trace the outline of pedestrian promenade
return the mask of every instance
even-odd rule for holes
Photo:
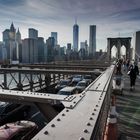
[[[116,100],[117,106],[117,111],[119,115],[118,118],[118,126],[119,140],[140,140],[140,79],[137,78],[136,83],[135,89],[134,91],[130,91],[130,80],[128,75],[127,74],[123,74],[124,80],[124,86],[123,95],[117,95],[117,102]]]

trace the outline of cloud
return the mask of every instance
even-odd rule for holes
[[[25,37],[25,28],[27,33],[29,26],[34,28],[39,29],[39,34],[47,38],[52,30],[58,32],[60,44],[64,45],[68,42],[72,42],[72,25],[73,27],[75,17],[79,18],[78,19],[78,23],[80,27],[80,41],[89,40],[89,25],[93,24],[97,24],[97,41],[101,40],[104,43],[106,43],[106,38],[110,36],[116,37],[120,31],[122,35],[128,35],[130,36],[133,31],[139,29],[140,21],[140,0],[124,0],[126,1],[118,0],[61,0],[0,0],[0,21],[2,25],[0,26],[1,33],[5,28],[9,28],[11,22],[13,21],[16,26],[20,27],[23,33],[23,37]]]
[[[0,0],[0,4],[3,5],[12,7],[10,6],[15,6],[13,7],[20,5],[24,5],[26,2],[26,0]]]

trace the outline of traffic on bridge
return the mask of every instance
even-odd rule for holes
[[[126,118],[132,119],[129,117],[125,116],[126,111],[124,103],[128,100],[132,100],[127,89],[129,80],[125,81],[128,77],[127,72],[122,70],[121,79],[121,83],[117,82],[120,76],[115,74],[118,72],[117,64],[113,65],[102,65],[98,66],[86,65],[87,66],[80,65],[76,67],[71,64],[71,67],[62,67],[52,65],[51,69],[43,68],[43,65],[31,66],[11,66],[7,68],[0,68],[0,75],[2,80],[1,84],[0,95],[1,104],[0,105],[0,140],[8,139],[13,140],[31,140],[54,140],[52,139],[61,140],[106,140],[113,140],[122,139],[125,137],[135,137],[131,134],[134,134],[137,139],[139,137],[137,129],[132,126],[127,129]],[[138,89],[132,92],[134,100],[136,95],[137,95]],[[8,131],[12,131],[8,135],[7,139],[5,135]],[[133,104],[129,104],[132,106],[137,109]],[[12,130],[14,126],[16,130]],[[121,95],[128,95],[126,97]],[[117,105],[117,111],[115,110]]]

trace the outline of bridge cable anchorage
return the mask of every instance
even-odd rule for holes
[[[112,97],[112,98],[110,110],[109,115],[107,121],[106,127],[104,135],[104,140],[117,140],[117,121],[118,113],[116,111],[116,98],[114,94]]]

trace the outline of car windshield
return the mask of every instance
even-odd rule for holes
[[[77,75],[75,76],[73,77],[75,78],[81,78],[81,75]]]
[[[60,85],[67,85],[68,83],[68,81],[62,81],[61,80]]]
[[[92,79],[90,75],[86,75],[85,77],[84,75],[84,79]]]
[[[78,83],[77,86],[86,86],[86,83]]]

